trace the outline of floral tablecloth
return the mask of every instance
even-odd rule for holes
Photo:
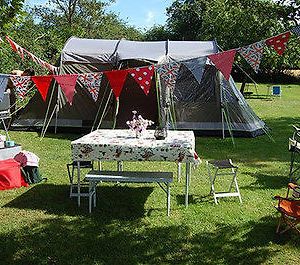
[[[188,162],[193,164],[197,164],[201,161],[195,151],[195,139],[193,131],[168,131],[168,137],[164,140],[156,140],[154,136],[154,130],[147,130],[141,138],[136,138],[135,133],[129,130],[118,130],[100,129],[71,142],[72,156],[73,161],[90,161],[94,160],[119,161],[161,161]]]

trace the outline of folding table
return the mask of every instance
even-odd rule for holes
[[[182,163],[186,163],[185,199],[185,205],[187,208],[188,204],[189,184],[191,172],[191,164],[197,165],[201,162],[195,151],[195,139],[193,131],[176,131],[170,130],[166,139],[162,140],[156,140],[154,136],[154,130],[146,130],[144,134],[141,138],[136,138],[134,132],[124,129],[99,129],[76,140],[71,142],[71,146],[72,160],[77,162],[77,192],[78,206],[80,206],[80,200],[81,196],[80,187],[80,161],[160,161]]]

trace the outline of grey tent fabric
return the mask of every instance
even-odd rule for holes
[[[54,109],[57,101],[60,106],[57,118],[51,121],[50,126],[94,128],[101,120],[101,128],[110,128],[115,124],[117,128],[126,128],[126,121],[132,119],[132,111],[135,110],[145,118],[153,120],[156,125],[166,123],[171,128],[196,130],[201,133],[219,135],[227,131],[246,136],[254,136],[264,133],[266,128],[264,122],[260,120],[247,103],[237,88],[232,78],[228,82],[216,68],[206,60],[206,55],[218,53],[217,44],[213,41],[164,41],[150,42],[119,40],[106,40],[70,38],[66,43],[61,53],[60,62],[60,74],[68,74],[107,71],[114,69],[124,69],[145,66],[151,64],[160,64],[175,61],[181,64],[175,87],[171,92],[166,89],[162,80],[153,78],[151,83],[150,94],[146,96],[139,86],[130,75],[128,75],[119,98],[119,110],[116,117],[116,101],[114,97],[107,78],[103,76],[98,98],[95,103],[88,91],[78,83],[72,105],[65,104],[64,96],[56,86],[52,86],[51,90],[48,94],[47,99],[51,113]],[[47,106],[42,100],[38,92],[28,103],[14,124],[18,126],[42,126],[44,121]],[[166,103],[170,103],[172,107],[166,112]],[[55,96],[49,104],[51,92]]]
[[[217,52],[217,49],[213,41],[158,41],[150,42],[119,40],[106,40],[90,39],[70,38],[63,49],[61,55],[62,64],[69,63],[116,63],[125,60],[143,60],[157,62],[163,62],[166,56],[174,60],[185,60],[197,57],[205,56]]]

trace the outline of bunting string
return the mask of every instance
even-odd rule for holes
[[[121,93],[128,74],[135,80],[145,94],[148,96],[155,70],[160,75],[161,79],[169,89],[174,89],[181,65],[182,63],[191,70],[190,64],[186,60],[181,62],[173,62],[164,64],[133,68],[122,70],[117,70],[100,72],[65,75],[33,76],[35,77],[26,76],[2,75],[0,91],[0,101],[4,91],[4,87],[9,77],[16,89],[16,93],[22,100],[27,93],[28,88],[32,80],[45,102],[51,81],[55,79],[65,95],[69,103],[72,104],[77,79],[87,89],[94,101],[97,101],[103,75],[105,75],[117,100]],[[243,47],[204,56],[198,58],[204,58],[199,61],[201,68],[196,78],[200,84],[206,60],[207,57],[224,76],[226,80],[229,80],[236,51],[240,54],[254,70],[257,74],[262,59],[264,50],[266,46],[272,47],[279,55],[283,54],[287,46],[288,41],[292,32],[300,37],[300,25],[298,25],[291,30],[270,38]],[[23,48],[6,36],[6,38],[13,50],[23,59],[25,53],[35,62],[54,73],[58,68],[40,59]],[[3,40],[0,37],[0,42]]]

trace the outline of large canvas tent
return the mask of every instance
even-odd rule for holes
[[[50,125],[54,126],[75,127],[96,127],[100,122],[102,127],[110,127],[114,125],[119,128],[126,127],[126,121],[132,118],[132,110],[138,111],[143,117],[159,123],[166,115],[165,111],[169,112],[169,126],[180,129],[191,129],[212,134],[220,133],[228,131],[249,136],[256,136],[264,131],[265,124],[257,117],[238,90],[232,78],[228,82],[221,74],[206,58],[207,55],[217,53],[218,49],[214,41],[168,41],[146,42],[121,40],[82,39],[73,37],[68,40],[63,49],[60,58],[60,74],[69,73],[78,73],[97,72],[106,70],[131,68],[153,64],[161,64],[174,61],[181,63],[175,87],[171,92],[164,86],[164,82],[157,77],[152,80],[150,93],[146,96],[135,81],[128,75],[122,90],[118,108],[108,81],[103,77],[97,102],[93,101],[87,90],[78,83],[76,87],[76,92],[71,106],[66,102],[63,93],[57,86],[53,85],[47,96],[47,103],[43,102],[40,96],[37,92],[21,112],[19,118],[14,121],[14,126],[42,126],[45,118],[52,119]],[[166,100],[172,105],[169,110],[164,109]],[[50,115],[55,106],[60,106],[56,110],[55,115]]]

